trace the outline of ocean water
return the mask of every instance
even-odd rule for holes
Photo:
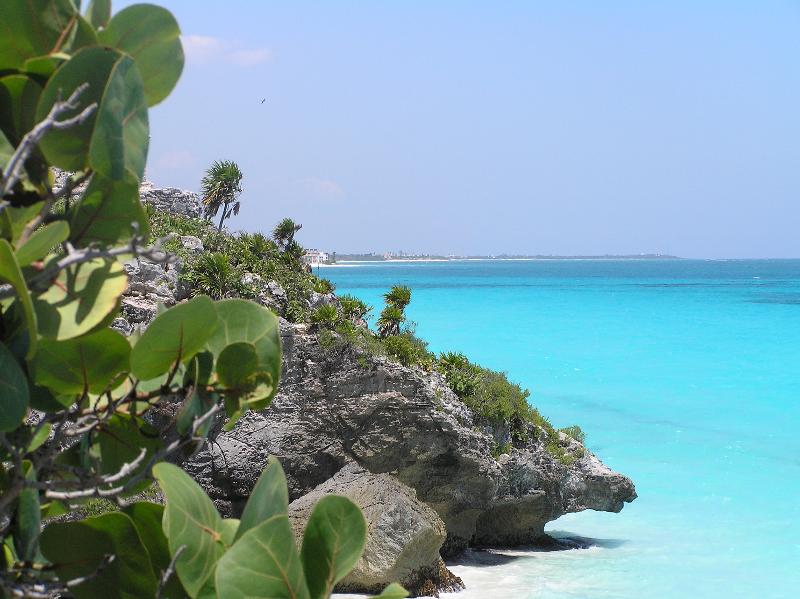
[[[320,269],[344,293],[352,293],[380,309],[383,294],[393,283],[407,284],[414,292],[408,314],[433,351],[458,350],[485,366],[507,371],[512,379],[531,389],[531,402],[558,427],[579,423],[586,430],[588,447],[610,466],[634,479],[640,497],[618,514],[587,512],[566,516],[548,525],[550,533],[594,539],[592,548],[549,553],[519,550],[469,554],[450,566],[469,587],[453,598],[709,598],[787,598],[800,596],[800,261],[484,261],[368,264]]]

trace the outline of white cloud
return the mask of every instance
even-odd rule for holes
[[[224,44],[220,39],[208,36],[194,35],[181,36],[185,55],[188,62],[201,63],[208,63],[220,57],[222,53]]]
[[[238,66],[249,67],[268,62],[272,57],[272,52],[267,48],[240,48],[237,44],[233,44],[222,39],[203,35],[184,35],[182,40],[187,63],[192,64],[207,64],[219,61]]]
[[[252,66],[270,61],[272,57],[272,53],[269,49],[263,48],[247,50],[241,50],[229,53],[227,56],[228,60],[233,63],[242,66]]]
[[[340,185],[333,180],[311,177],[299,181],[300,185],[305,192],[317,197],[332,198],[337,198],[342,196],[344,192]]]

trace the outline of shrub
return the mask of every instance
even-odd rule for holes
[[[347,319],[353,322],[359,322],[365,320],[372,309],[372,307],[356,297],[349,295],[342,295],[338,297],[343,316]]]
[[[382,337],[396,336],[400,334],[401,325],[405,320],[403,310],[393,305],[387,305],[382,311],[376,323],[379,335]]]
[[[232,295],[240,289],[240,274],[231,264],[227,255],[219,253],[204,253],[195,264],[191,276],[194,289],[199,293],[207,295],[215,299],[221,299]]]
[[[420,339],[410,333],[404,333],[402,334],[389,336],[382,339],[382,343],[387,355],[395,359],[402,364],[406,366],[416,366],[428,370],[432,368],[435,358],[435,356],[427,350],[427,343]]]
[[[462,399],[475,393],[475,390],[480,380],[480,369],[474,365],[470,363],[464,354],[451,352],[447,352],[440,355],[436,368],[438,371],[444,375],[448,385],[458,397]]]
[[[330,304],[326,304],[318,307],[311,313],[311,322],[321,327],[331,329],[336,325],[339,319],[339,314],[335,306]]]
[[[581,427],[577,425],[572,426],[559,429],[561,433],[562,432],[566,434],[581,444],[585,444],[585,434]]]
[[[329,280],[321,278],[317,278],[314,282],[314,291],[321,294],[328,294],[334,291],[334,286]]]

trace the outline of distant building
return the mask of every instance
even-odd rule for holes
[[[330,260],[329,254],[320,250],[314,249],[307,249],[304,253],[302,259],[303,263],[312,266],[328,263]]]

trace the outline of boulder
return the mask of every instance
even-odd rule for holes
[[[578,443],[570,452],[587,454],[566,466],[546,450],[545,443],[532,433],[528,446],[516,448],[499,461],[492,456],[493,437],[478,426],[470,410],[454,395],[440,375],[402,366],[384,358],[368,355],[351,348],[323,349],[307,326],[281,322],[284,361],[281,387],[270,408],[246,414],[230,431],[216,430],[213,441],[184,465],[225,514],[238,515],[270,454],[278,456],[286,472],[291,500],[297,499],[334,476],[343,467],[352,462],[375,474],[388,473],[417,492],[417,498],[435,510],[449,533],[440,553],[449,557],[470,545],[497,544],[509,545],[533,542],[541,536],[545,523],[569,512],[590,509],[616,510],[636,496],[629,479],[604,467]]]
[[[373,474],[351,462],[325,482],[289,505],[289,515],[299,544],[304,529],[315,503],[325,494],[335,494],[347,497],[360,507],[367,523],[368,534],[364,554],[354,568],[336,587],[341,592],[378,593],[391,582],[399,582],[414,595],[437,593],[441,590],[454,591],[463,588],[462,582],[444,567],[439,552],[446,535],[445,525],[435,512],[417,499],[415,491],[388,474]]]

